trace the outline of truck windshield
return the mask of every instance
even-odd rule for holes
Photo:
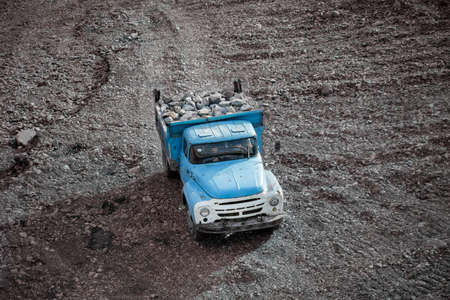
[[[232,160],[252,157],[256,155],[258,150],[257,143],[255,138],[247,138],[243,139],[220,142],[218,143],[213,143],[193,145],[190,152],[190,162],[194,164],[199,164],[212,163],[222,161]]]

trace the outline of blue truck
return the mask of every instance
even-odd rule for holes
[[[285,202],[283,191],[275,176],[269,171],[264,169],[262,136],[264,128],[263,121],[263,111],[258,109],[206,116],[185,120],[174,121],[165,119],[160,103],[164,103],[159,90],[154,90],[155,100],[155,120],[161,143],[162,160],[168,176],[179,176],[183,184],[181,200],[185,208],[188,230],[193,239],[200,240],[207,234],[227,234],[236,232],[268,228],[277,228],[283,219]]]

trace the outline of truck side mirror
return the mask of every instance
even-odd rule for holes
[[[154,99],[155,103],[159,101],[160,99],[160,94],[161,96],[160,90],[156,89],[153,90]]]
[[[234,91],[236,93],[242,93],[242,88],[241,81],[242,80],[238,79],[233,81]]]

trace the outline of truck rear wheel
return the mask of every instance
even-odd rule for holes
[[[165,162],[163,161],[165,172],[168,178],[176,178],[178,177],[178,173],[177,171],[173,171],[171,170],[167,161],[166,159]]]
[[[197,230],[196,225],[193,221],[189,208],[186,204],[185,206],[186,216],[187,226],[188,224],[188,230],[191,237],[196,241],[201,241],[205,238],[205,234]]]
[[[167,160],[166,155],[163,144],[161,142],[161,158],[164,170],[164,172],[168,178],[177,178],[178,174],[176,171],[172,171]]]

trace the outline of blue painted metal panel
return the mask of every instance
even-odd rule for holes
[[[196,203],[204,201],[207,201],[211,199],[194,180],[190,179],[186,181],[185,180],[183,187],[183,192],[185,196],[187,203],[188,206],[190,210],[191,216],[195,217],[195,214],[193,210],[195,206]]]
[[[264,169],[260,154],[251,158],[246,158],[234,160],[203,164],[191,164],[187,165],[196,181],[210,197],[220,199],[242,197],[258,194],[264,191],[265,183]]]
[[[226,123],[233,121],[247,121],[250,123],[245,126],[253,127],[257,135],[258,142],[261,152],[262,150],[262,132],[264,128],[263,125],[263,110],[257,110],[246,112],[242,112],[226,115],[197,119],[186,121],[173,122],[169,124],[165,124],[158,114],[158,110],[154,110],[157,115],[157,123],[161,138],[166,150],[166,155],[173,171],[178,168],[180,161],[180,155],[182,148],[182,136],[185,129],[194,126],[204,124],[213,124],[222,121]],[[213,133],[219,135],[218,129],[224,137],[227,133],[225,128],[212,126],[211,129]],[[240,132],[235,133],[239,134]]]
[[[212,123],[208,123],[202,124],[186,129],[184,135],[188,141],[192,144],[199,144],[220,142],[232,139],[239,139],[251,137],[255,137],[256,133],[253,127],[250,122],[242,120],[232,120],[230,121],[224,121]]]

